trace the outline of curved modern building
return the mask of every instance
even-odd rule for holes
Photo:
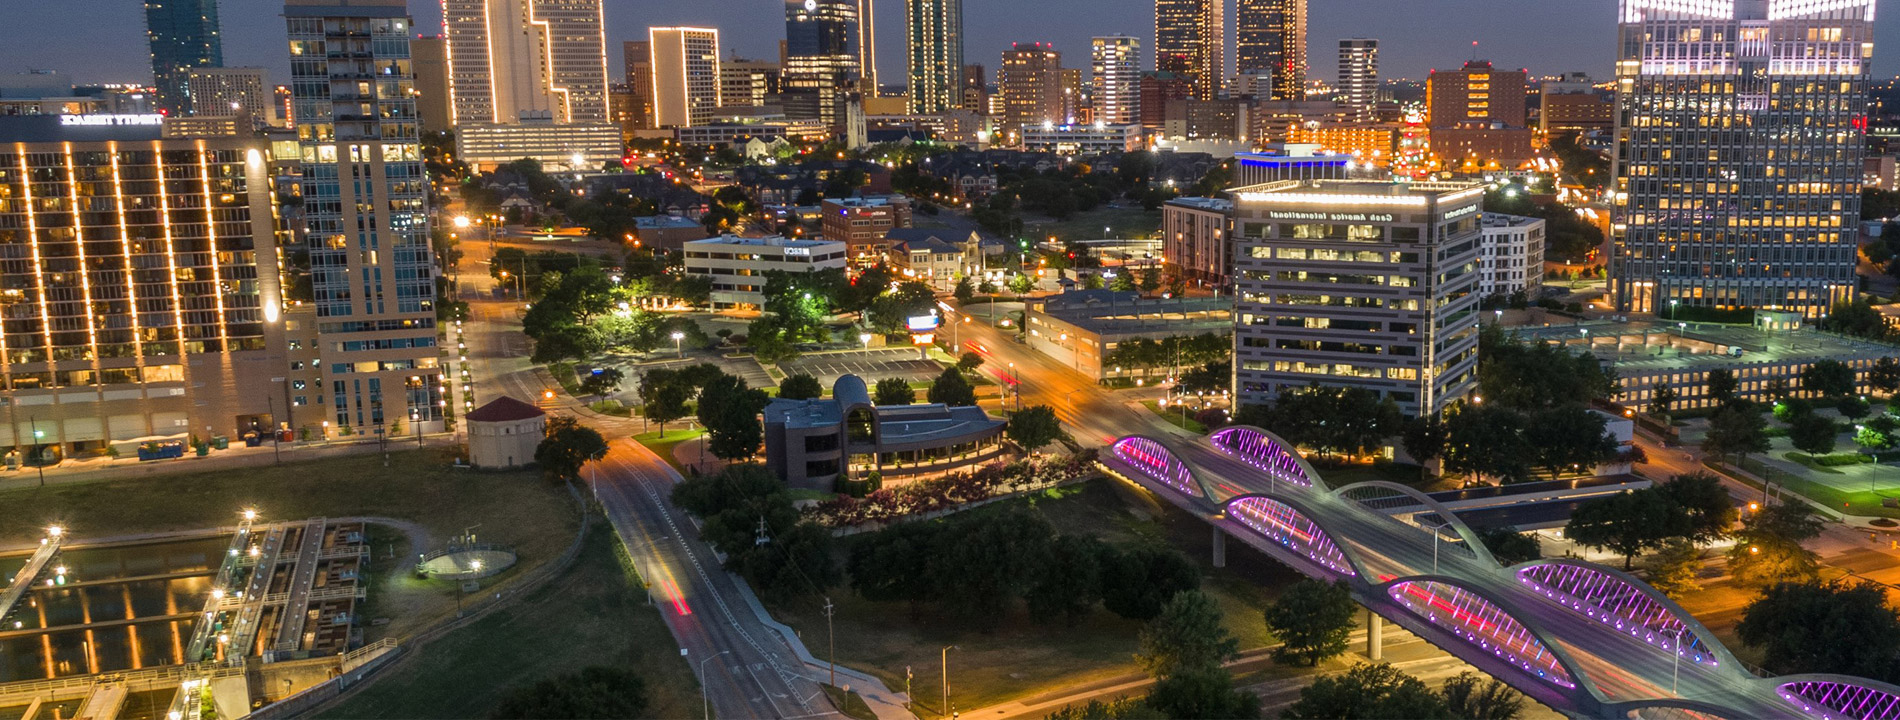
[[[773,400],[763,412],[768,466],[790,486],[828,490],[847,473],[854,477],[875,471],[888,481],[938,474],[992,460],[1005,452],[1001,437],[1005,423],[977,407],[934,404],[876,406],[863,379],[853,374],[837,378],[830,399]]]

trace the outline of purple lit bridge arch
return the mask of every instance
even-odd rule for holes
[[[1496,568],[1501,566],[1474,530],[1447,507],[1414,488],[1386,481],[1375,480],[1357,483],[1334,490],[1333,494],[1341,499],[1353,502],[1390,522],[1431,534],[1434,542],[1444,541],[1444,530],[1450,530],[1460,542],[1450,545],[1484,566]],[[1414,520],[1410,523],[1400,520],[1394,512],[1412,510],[1407,515]],[[1373,491],[1385,491],[1389,494],[1372,496]],[[1425,517],[1436,519],[1438,523],[1425,523]]]
[[[1323,487],[1318,474],[1297,452],[1270,432],[1258,427],[1249,425],[1233,425],[1213,433],[1209,439],[1216,449],[1261,471],[1277,482],[1283,482],[1303,487]]]
[[[1225,517],[1332,572],[1334,579],[1371,577],[1364,567],[1311,518],[1311,513],[1300,500],[1268,494],[1255,494],[1236,497],[1227,501],[1223,509]]]
[[[1900,720],[1900,686],[1865,678],[1827,674],[1800,674],[1772,678],[1761,681],[1778,683],[1777,691],[1783,698],[1801,708],[1811,716],[1833,720]]]
[[[1553,641],[1535,623],[1519,620],[1533,616],[1505,601],[1478,590],[1465,581],[1441,575],[1428,575],[1387,581],[1374,587],[1414,615],[1450,632],[1463,640],[1521,671],[1553,685],[1572,695],[1592,693],[1576,662],[1561,645]]]
[[[1157,481],[1208,508],[1213,507],[1216,503],[1212,492],[1193,467],[1183,460],[1183,453],[1170,442],[1150,436],[1132,435],[1117,440],[1111,447],[1111,452],[1116,459],[1153,480]]]
[[[1526,562],[1508,569],[1518,581],[1547,598],[1688,661],[1711,667],[1724,666],[1738,668],[1743,666],[1709,629],[1677,603],[1646,583],[1618,569],[1568,558],[1550,558]]]

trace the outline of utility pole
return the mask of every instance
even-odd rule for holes
[[[834,605],[827,595],[824,611],[827,622],[828,643],[830,655],[829,666],[829,673],[830,683],[833,687],[837,687],[835,676],[835,635],[833,631],[833,617],[835,613]]]

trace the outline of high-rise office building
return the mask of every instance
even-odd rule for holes
[[[239,116],[248,118],[251,128],[257,128],[271,124],[274,118],[273,97],[265,68],[252,67],[236,68],[191,68],[186,74],[192,116]]]
[[[267,143],[258,138],[165,139],[157,116],[114,116],[105,124],[68,125],[66,115],[0,117],[0,196],[12,199],[0,205],[0,380],[0,453],[39,462],[114,447],[127,454],[147,439],[175,440],[269,429],[286,413],[284,309]]]
[[[154,78],[156,105],[161,112],[173,115],[185,115],[191,110],[187,72],[193,68],[223,66],[217,0],[145,0],[145,10],[149,48]]]
[[[720,83],[719,37],[717,29],[677,27],[656,27],[648,29],[653,85],[654,126],[661,128],[687,127],[709,123],[721,104]]]
[[[1431,151],[1447,169],[1467,171],[1514,168],[1532,156],[1532,132],[1527,126],[1527,72],[1523,70],[1499,70],[1485,60],[1472,60],[1456,70],[1432,70],[1427,81],[1427,104]]]
[[[1617,145],[1613,161],[1618,202],[1610,267],[1612,297],[1619,310],[1667,315],[1676,307],[1790,310],[1816,317],[1854,292],[1870,60],[1874,41],[1875,0],[1698,0],[1694,2],[1622,0],[1619,31]]]
[[[787,114],[797,119],[817,120],[833,125],[839,118],[839,103],[858,89],[863,80],[864,22],[860,12],[866,0],[786,0],[786,38],[782,88]],[[734,100],[721,97],[726,104],[738,104]]]
[[[1191,80],[1194,98],[1213,99],[1219,95],[1225,75],[1225,45],[1224,0],[1155,0],[1155,35],[1156,71],[1175,73]]]
[[[405,0],[286,0],[285,10],[291,58],[293,101],[301,162],[302,227],[299,236],[310,262],[310,305],[300,308],[288,332],[299,347],[321,351],[313,367],[293,368],[291,382],[310,382],[327,418],[339,426],[380,429],[400,421],[419,428],[440,421],[444,400],[435,344],[435,267],[429,232],[428,176],[423,166],[413,88],[409,39],[414,35]]]
[[[1236,68],[1242,77],[1266,74],[1272,77],[1270,98],[1266,94],[1256,96],[1276,100],[1299,100],[1303,98],[1308,65],[1306,42],[1306,14],[1307,0],[1236,0]]]
[[[1094,119],[1110,125],[1134,124],[1140,120],[1139,90],[1140,86],[1140,40],[1125,36],[1093,37],[1091,61]]]
[[[1059,76],[1059,82],[1063,100],[1063,108],[1056,121],[1061,124],[1071,124],[1087,122],[1086,117],[1092,110],[1086,91],[1081,68],[1061,68]]]
[[[879,89],[880,76],[878,70],[875,13],[873,0],[857,0],[859,4],[858,14],[859,18],[858,63],[860,70],[860,83],[865,97],[878,97],[881,93]]]
[[[1344,105],[1350,107],[1354,120],[1365,121],[1371,119],[1372,111],[1377,102],[1379,84],[1378,73],[1378,40],[1365,38],[1340,39],[1336,90],[1340,93]]]
[[[1163,129],[1166,119],[1168,105],[1173,101],[1192,97],[1192,83],[1186,78],[1170,72],[1149,72],[1141,74],[1138,87],[1138,116],[1141,124],[1146,130],[1155,131]]]
[[[630,123],[632,129],[649,129],[654,127],[653,114],[654,81],[652,69],[652,51],[650,41],[624,41],[623,47],[626,81],[631,94]]]
[[[1004,111],[1001,121],[1005,130],[1018,133],[1027,126],[1061,122],[1064,106],[1061,83],[1061,55],[1049,43],[1015,43],[1010,50],[1003,52],[999,79],[999,91],[1003,99]]]
[[[412,65],[415,73],[417,113],[424,132],[453,131],[454,123],[446,38],[439,36],[417,37],[411,40]]]
[[[990,99],[988,74],[984,65],[964,65],[960,77],[960,108],[981,115],[988,115]]]
[[[934,114],[958,107],[964,99],[966,92],[959,84],[959,75],[964,69],[964,49],[962,0],[906,0],[906,50],[908,70],[909,110],[915,114]],[[983,113],[985,108],[964,106],[968,110]]]
[[[607,122],[607,73],[601,0],[443,0],[444,22],[448,40],[456,123],[515,123],[523,120],[598,124]]]
[[[766,105],[769,98],[782,92],[782,67],[776,62],[735,58],[720,62],[722,105],[727,107],[748,106],[756,107]]]
[[[1271,404],[1281,392],[1297,392],[1311,385],[1363,388],[1395,402],[1406,415],[1436,414],[1475,387],[1478,341],[1482,185],[1469,183],[1288,180],[1232,190],[1236,312],[1234,393],[1240,404]]]

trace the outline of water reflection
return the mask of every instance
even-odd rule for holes
[[[228,538],[211,538],[138,546],[80,549],[61,552],[58,564],[65,568],[64,585],[35,589],[0,629],[0,682],[51,678],[161,666],[182,663],[183,647],[192,631],[192,614],[201,609],[219,561],[228,546]],[[9,579],[24,564],[25,557],[0,558],[0,578]]]

